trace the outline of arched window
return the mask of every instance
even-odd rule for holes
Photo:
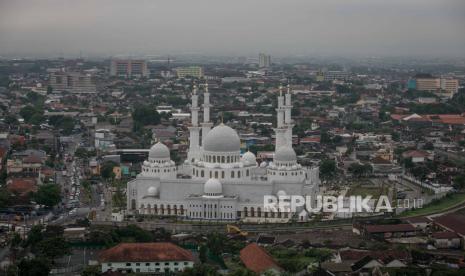
[[[247,168],[246,173],[247,178],[249,175],[249,170]]]
[[[218,171],[215,171],[215,178],[219,179],[218,178]]]
[[[234,171],[231,171],[231,178],[234,178],[235,176]]]
[[[257,207],[257,217],[261,217],[261,208],[259,207]]]
[[[247,207],[244,207],[243,211],[244,215],[244,217],[247,217],[248,216],[248,212]]]
[[[221,178],[224,179],[225,177],[225,173],[223,170],[221,173]]]
[[[251,207],[250,212],[251,217],[254,217],[255,215],[254,207]]]
[[[204,170],[201,170],[201,177],[204,177]]]
[[[227,156],[227,163],[230,163],[231,162],[230,157],[231,156]]]
[[[221,163],[225,163],[225,156],[222,156],[221,159]]]
[[[241,171],[238,171],[237,173],[237,177],[240,178],[241,176]]]
[[[216,156],[213,156],[213,163],[216,163]]]
[[[134,210],[136,209],[136,201],[137,200],[133,199],[131,201],[131,209]]]

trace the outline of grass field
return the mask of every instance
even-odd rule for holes
[[[465,193],[453,193],[441,199],[434,201],[429,204],[424,206],[423,208],[411,210],[404,212],[400,215],[401,217],[416,216],[427,215],[432,214],[443,211],[460,204],[465,202]]]
[[[370,195],[374,198],[379,198],[380,195],[388,195],[388,187],[384,187],[366,186],[357,185],[350,188],[346,195],[347,197],[350,196],[360,196],[364,197]]]

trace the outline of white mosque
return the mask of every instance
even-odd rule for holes
[[[264,209],[264,195],[289,195],[316,196],[320,182],[318,167],[304,167],[297,163],[296,154],[292,147],[291,91],[289,85],[284,97],[281,86],[278,98],[276,137],[276,148],[272,162],[258,164],[255,156],[250,150],[241,155],[240,138],[235,130],[222,123],[214,127],[210,119],[210,107],[208,85],[205,85],[203,111],[203,122],[199,125],[199,110],[197,89],[194,85],[192,97],[191,111],[190,142],[187,160],[181,166],[177,166],[170,158],[170,151],[163,143],[157,143],[150,148],[148,160],[143,163],[141,173],[133,180],[127,183],[127,204],[129,212],[147,215],[174,216],[188,220],[241,221],[258,222],[287,222],[293,217],[294,213],[282,211],[271,212]],[[299,220],[307,219],[296,214]]]

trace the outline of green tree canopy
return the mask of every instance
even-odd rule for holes
[[[106,179],[112,178],[114,177],[113,168],[118,165],[115,162],[111,161],[107,161],[102,164],[100,172],[102,177]]]
[[[155,107],[145,105],[141,106],[137,106],[132,113],[132,117],[134,121],[134,123],[139,125],[140,126],[151,125],[155,125],[160,123],[160,114],[156,111]]]
[[[328,159],[326,159],[322,161],[320,165],[320,176],[324,178],[328,178],[334,176],[336,172],[336,164],[334,160]]]
[[[52,207],[58,204],[61,200],[61,191],[59,186],[55,184],[44,184],[40,186],[37,192],[34,196],[35,201],[39,204],[44,205],[48,207]]]
[[[58,257],[66,255],[70,253],[70,247],[63,237],[57,236],[58,237],[53,237],[47,238],[43,240],[37,244],[37,251],[39,254],[41,256],[52,260]]]
[[[50,269],[50,264],[46,259],[40,258],[28,259],[24,258],[19,262],[18,267],[18,276],[45,276],[49,275],[51,268]]]

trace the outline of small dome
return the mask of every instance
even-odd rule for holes
[[[248,151],[247,152],[243,154],[242,159],[246,164],[256,164],[256,157],[252,152]]]
[[[285,191],[284,190],[280,190],[276,193],[277,197],[283,197],[287,195]]]
[[[291,148],[286,146],[282,146],[284,147],[280,147],[275,153],[274,158],[275,161],[285,162],[289,162],[296,161],[297,159],[295,151]]]
[[[267,165],[268,165],[266,161],[263,161],[260,163],[260,167],[263,168],[267,167]]]
[[[222,186],[221,182],[218,179],[212,178],[208,180],[207,181],[204,185],[204,194],[207,195],[221,195],[222,193]]]
[[[150,148],[149,154],[149,158],[156,159],[169,159],[170,157],[170,152],[167,146],[160,142],[158,142]]]
[[[240,151],[240,139],[236,131],[229,127],[223,124],[220,124],[209,131],[205,138],[204,143],[204,150],[208,151],[217,152],[236,152]]]
[[[148,188],[147,192],[149,196],[156,196],[158,193],[158,189],[155,187],[152,186]]]

